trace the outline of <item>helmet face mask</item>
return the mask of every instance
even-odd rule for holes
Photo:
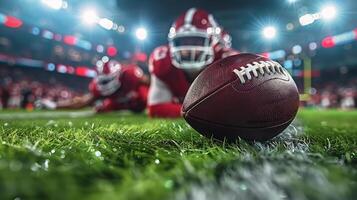
[[[118,62],[114,61],[110,61],[105,63],[101,63],[97,65],[97,72],[96,81],[98,88],[99,92],[104,96],[107,96],[112,94],[118,90],[121,86],[121,84],[118,77],[120,76],[121,72],[121,66]]]
[[[212,62],[214,58],[214,54],[213,49],[211,43],[211,38],[206,34],[199,34],[195,33],[193,34],[181,34],[174,37],[170,42],[170,47],[172,59],[173,64],[178,68],[183,69],[196,69],[198,70]]]
[[[203,10],[198,10],[194,8],[190,8],[185,14],[180,16],[170,29],[169,36],[168,35],[172,64],[177,68],[189,71],[198,71],[205,67],[213,62],[214,58],[214,45],[218,42],[217,31],[217,27],[212,15]]]

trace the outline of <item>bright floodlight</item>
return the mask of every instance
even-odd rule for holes
[[[64,3],[62,0],[42,0],[42,3],[53,9],[57,10],[61,9]]]
[[[99,23],[99,25],[105,29],[109,30],[113,28],[114,24],[113,21],[110,20],[106,18],[101,18],[103,19],[100,19],[98,23]]]
[[[302,47],[299,45],[294,45],[292,49],[292,53],[295,54],[300,54],[302,51]]]
[[[275,27],[271,26],[267,26],[269,27],[265,27],[263,30],[263,32],[262,32],[264,37],[268,39],[273,39],[276,35],[277,31]]]
[[[82,11],[81,17],[82,21],[87,24],[93,24],[97,22],[99,17],[97,15],[96,11],[93,9],[86,9]]]
[[[292,4],[297,2],[299,0],[287,0],[288,3]]]
[[[310,14],[306,14],[302,16],[299,18],[300,25],[301,24],[303,26],[305,26],[311,24],[315,21],[314,15]]]
[[[327,5],[329,6],[326,6],[322,9],[320,13],[322,18],[326,20],[330,20],[336,17],[336,15],[337,11],[335,7],[331,5]]]
[[[147,37],[147,30],[144,28],[138,28],[135,33],[137,38],[140,40],[145,40]]]
[[[100,59],[103,60],[101,61],[105,63],[109,61],[109,57],[108,56],[104,56]]]

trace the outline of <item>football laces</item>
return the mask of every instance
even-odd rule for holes
[[[257,62],[253,62],[241,67],[238,69],[234,69],[233,72],[237,75],[243,85],[247,80],[251,80],[253,76],[254,77],[258,77],[260,75],[271,74],[275,74],[277,73],[286,75],[286,71],[278,62],[274,61],[261,61]]]

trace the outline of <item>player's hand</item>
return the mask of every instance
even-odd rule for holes
[[[35,103],[35,107],[38,109],[42,109],[55,110],[57,106],[56,102],[53,101],[48,99],[40,99],[42,100],[37,100]]]

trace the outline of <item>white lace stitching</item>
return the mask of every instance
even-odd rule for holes
[[[254,77],[258,77],[260,73],[263,77],[265,73],[269,74],[269,75],[273,73],[274,74],[278,73],[286,75],[285,69],[277,62],[275,61],[258,61],[260,62],[255,62],[247,64],[246,67],[240,67],[240,69],[234,69],[233,72],[237,75],[243,85],[246,81],[246,79],[251,80],[253,75]],[[244,76],[245,74],[246,78]]]

